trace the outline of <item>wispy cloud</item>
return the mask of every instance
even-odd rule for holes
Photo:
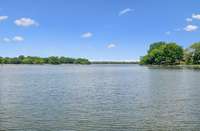
[[[4,37],[3,40],[5,43],[16,42],[20,42],[24,41],[24,38],[21,36],[15,36],[10,38],[8,37]]]
[[[192,22],[194,20],[191,18],[186,18],[187,23],[188,22]]]
[[[192,14],[192,18],[195,19],[196,19],[200,20],[200,14]]]
[[[16,42],[20,42],[24,41],[24,38],[21,36],[14,36],[12,40]]]
[[[21,18],[14,21],[14,23],[18,26],[26,27],[33,26],[38,26],[39,24],[34,20],[30,18]]]
[[[8,19],[8,16],[0,16],[0,21],[4,21],[4,20]]]
[[[171,35],[175,33],[175,32],[179,32],[183,30],[180,28],[176,28],[170,31],[166,31],[165,34],[166,35]]]
[[[116,44],[111,43],[107,45],[107,48],[111,49],[109,48],[115,48],[116,46]]]
[[[122,10],[121,10],[118,15],[121,16],[133,11],[133,9],[127,8]]]
[[[170,35],[171,33],[172,32],[168,31],[164,33],[167,35]]]
[[[194,25],[187,25],[184,29],[185,31],[190,32],[196,31],[198,28],[198,26]]]
[[[183,29],[177,28],[173,30],[176,32],[178,32],[182,30]]]
[[[82,34],[81,37],[84,38],[89,38],[93,36],[94,35],[90,32],[86,32]]]
[[[11,39],[7,37],[3,38],[3,41],[7,43],[12,41],[11,40]]]

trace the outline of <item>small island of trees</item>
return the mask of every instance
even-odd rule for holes
[[[0,64],[55,64],[53,65],[60,64],[88,64],[92,63],[87,59],[83,58],[76,58],[78,59],[67,57],[59,57],[53,56],[44,58],[40,57],[27,56],[27,57],[22,55],[18,57],[9,58],[11,57],[0,57]]]
[[[193,44],[188,48],[184,49],[179,45],[173,42],[169,43],[163,42],[156,42],[152,44],[151,44],[149,49],[146,55],[140,58],[140,64],[145,65],[183,65],[183,64],[190,65],[196,65],[200,64],[200,42],[198,42]]]

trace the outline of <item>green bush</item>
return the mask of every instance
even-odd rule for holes
[[[147,55],[146,55],[140,59],[140,64],[146,64],[163,65],[171,65],[180,64],[180,63],[183,58],[183,48],[175,43],[174,43],[157,42],[150,45],[150,49],[148,51]]]

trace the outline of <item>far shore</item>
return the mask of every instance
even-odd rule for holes
[[[142,65],[137,62],[116,62],[118,61],[114,62],[110,62],[106,61],[108,62],[92,62],[89,64],[75,64],[73,63],[69,64],[71,63],[63,64],[0,64],[0,66],[13,65],[27,65],[31,66],[38,65],[86,65],[84,66],[91,65],[110,65],[108,64],[113,65],[111,64],[116,65],[114,64],[118,65],[116,64],[122,65],[124,64],[125,65],[129,64],[142,66],[152,68],[156,68],[171,69],[184,69],[182,68],[191,69],[200,69],[200,65],[183,65],[185,64],[177,65],[149,65],[151,64],[146,65]]]
[[[133,61],[91,61],[91,64],[139,64],[139,62]]]
[[[139,63],[137,62],[92,62],[89,64],[80,64],[72,63],[68,63],[64,64],[66,63],[56,64],[0,64],[1,65],[101,65],[102,63],[102,65],[106,64],[104,65],[108,64],[106,65],[113,64],[113,65],[116,64],[116,65],[119,64],[124,65],[122,64],[126,65],[124,64],[128,64],[132,65],[130,64],[139,65]]]

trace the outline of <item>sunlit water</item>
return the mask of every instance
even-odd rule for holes
[[[188,69],[174,69],[152,68],[136,65],[54,65],[29,66],[27,65],[5,65],[0,67],[0,130],[33,131],[109,131],[160,130],[183,130],[187,131],[194,130],[200,130],[200,71]]]

